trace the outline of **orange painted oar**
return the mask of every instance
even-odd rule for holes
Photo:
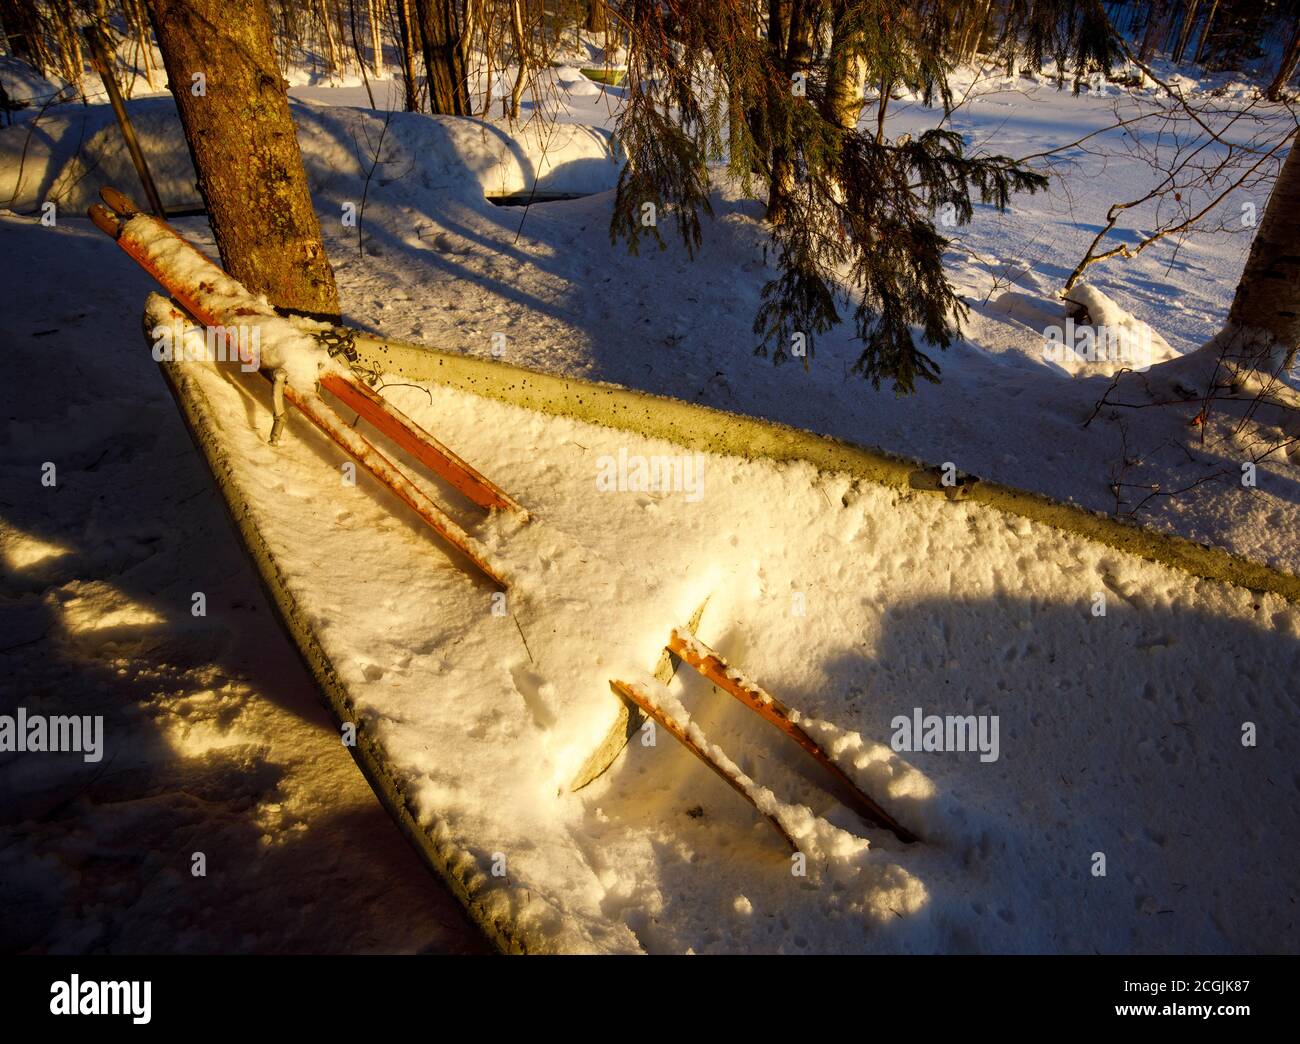
[[[390,403],[380,397],[363,383],[339,374],[324,374],[321,385],[362,416],[387,437],[477,504],[488,509],[512,510],[527,519],[528,512],[506,493]],[[154,261],[145,245],[126,230],[119,217],[133,217],[144,214],[128,197],[111,187],[105,187],[100,192],[111,211],[97,204],[91,208],[91,216],[97,226],[112,236],[123,250],[172,294],[196,318],[208,325],[219,325],[221,318],[202,306],[193,289],[161,269]],[[218,275],[228,278],[224,272],[167,223],[147,215],[153,228],[165,233]]]
[[[349,380],[339,374],[324,374],[319,382],[321,386],[363,417],[382,433],[475,503],[485,508],[511,510],[527,516],[527,512],[507,494],[397,408],[383,399],[362,382]]]
[[[765,818],[771,823],[792,850],[797,851],[799,847],[777,818],[758,808],[753,798],[736,775],[729,771],[693,740],[674,719],[663,713],[653,700],[636,684],[611,679],[610,686],[615,694],[632,702],[645,714],[666,730],[688,750],[708,766],[752,805]]]
[[[500,589],[508,587],[506,570],[496,564],[483,546],[460,527],[362,435],[343,423],[317,395],[305,395],[286,385],[284,397],[326,435],[407,505],[444,540],[456,548]],[[204,299],[202,277],[192,285],[156,263],[148,242],[132,234],[132,228],[115,213],[119,206],[128,217],[164,231],[198,257],[211,280],[227,280],[231,278],[164,222],[142,213],[116,190],[106,189],[101,193],[114,210],[95,203],[88,212],[95,225],[114,238],[120,247],[159,282],[197,321],[209,326],[225,325],[233,319],[247,320],[263,313],[268,318],[276,317],[272,309],[250,299],[249,305],[234,316],[221,315]]]
[[[714,685],[732,696],[787,736],[831,774],[845,789],[857,812],[873,824],[890,830],[903,842],[912,843],[918,840],[916,836],[901,825],[859,788],[806,731],[791,719],[791,710],[780,701],[747,679],[710,648],[692,635],[674,628],[667,645],[668,649]]]
[[[503,590],[509,586],[506,571],[494,562],[487,549],[463,530],[421,490],[406,478],[396,466],[362,435],[346,424],[323,403],[318,396],[304,396],[288,385],[285,389],[286,399],[333,441],[353,457],[369,472],[410,507],[440,536],[464,555],[485,575]]]
[[[219,318],[203,303],[199,294],[159,268],[145,250],[140,242],[126,233],[126,225],[116,213],[101,204],[94,204],[89,208],[88,213],[94,224],[113,238],[121,249],[160,284],[197,321],[206,325],[221,325]],[[202,258],[208,265],[213,264],[206,258]]]

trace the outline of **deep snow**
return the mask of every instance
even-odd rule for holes
[[[144,344],[127,300],[142,300],[152,281],[122,265],[118,250],[83,221],[56,237],[30,238],[37,225],[5,219],[0,234],[6,274],[27,273],[22,307],[0,311],[0,341],[15,369],[0,385],[0,618],[0,712],[104,714],[107,751],[99,764],[86,764],[78,755],[0,755],[0,950],[48,952],[480,952],[485,945],[383,812],[339,740],[291,646],[284,640]],[[32,478],[51,457],[58,462],[58,486],[47,490]],[[207,856],[207,878],[191,877],[191,858],[199,850]],[[190,616],[194,592],[207,595],[207,618]]]
[[[533,650],[488,612],[466,618],[469,581],[362,487],[343,507],[308,439],[270,454],[254,410],[224,378],[212,388],[249,408],[243,439],[276,508],[290,503],[301,578],[330,592],[329,642],[424,796],[470,837],[495,836],[561,945],[690,949],[1250,950],[1294,948],[1295,722],[1296,610],[1273,599],[1198,581],[1014,519],[755,462],[710,459],[705,497],[594,494],[595,459],[638,441],[433,389],[393,388],[387,393],[546,520],[503,545],[543,576],[520,619]],[[11,829],[6,878],[35,917],[18,944],[55,949],[332,948],[367,924],[369,949],[466,945],[440,896],[410,868],[410,894],[287,939],[261,926],[280,905],[258,887],[269,857],[231,859],[238,918],[195,904],[175,833],[191,820],[230,849],[256,828],[282,849],[287,876],[314,867],[312,893],[369,894],[388,874],[368,845],[337,871],[319,863],[351,850],[330,829],[348,791],[397,865],[413,866],[306,693],[275,634],[139,337],[139,305],[150,283],[77,215],[102,181],[136,192],[105,107],[52,110],[27,156],[16,211],[59,194],[59,225],[0,216],[0,271],[28,297],[0,320],[25,379],[5,385],[5,550],[14,596],[6,603],[6,691],[83,707],[130,706],[129,825],[168,842],[156,888],[137,870],[85,871],[139,850],[84,834],[115,794],[71,765],[46,774],[6,761],[4,784],[45,803]],[[1050,195],[1016,200],[1009,216],[981,209],[950,252],[950,269],[973,307],[966,338],[942,357],[944,383],[902,401],[847,374],[857,350],[844,334],[823,338],[810,372],[753,358],[749,326],[767,266],[759,206],[720,183],[702,257],[692,263],[674,246],[633,259],[607,239],[609,194],[522,210],[490,207],[483,192],[528,190],[538,169],[552,191],[607,190],[616,174],[604,134],[618,93],[554,77],[589,130],[533,122],[525,132],[396,114],[368,190],[364,187],[383,117],[323,103],[365,91],[297,88],[301,143],[349,322],[440,347],[489,356],[503,333],[509,362],[621,383],[800,425],[1108,510],[1121,439],[1115,420],[1080,428],[1107,381],[1074,376],[1042,357],[1042,322],[1061,315],[1053,296],[1112,203],[1150,175],[1132,161],[1082,154]],[[931,843],[911,850],[856,823],[746,713],[694,681],[673,683],[692,717],[749,773],[850,837],[809,884],[793,882],[776,837],[733,792],[669,740],[628,750],[610,776],[575,798],[554,796],[610,711],[609,670],[648,671],[660,640],[711,592],[701,635],[774,693],[828,723],[881,799]],[[1250,236],[1240,229],[1091,270],[1089,281],[1179,352],[1205,341],[1224,316]],[[1291,464],[1268,460],[1253,491],[1227,481],[1151,505],[1150,522],[1296,570],[1297,501]],[[997,151],[1018,155],[1061,144],[1109,119],[1114,102],[1022,83],[963,108],[953,124]],[[1001,715],[1003,758],[888,751],[889,721],[915,708]],[[1146,479],[1179,483],[1221,461],[1187,462],[1185,418],[1148,410],[1123,418]],[[132,104],[169,204],[194,198],[169,100]],[[0,203],[13,194],[25,128],[0,132]],[[40,462],[57,458],[77,511],[38,494]],[[203,623],[188,617],[189,593],[205,588],[222,611]],[[317,740],[276,707],[287,684]],[[340,216],[366,193],[363,239]],[[904,103],[893,118],[899,131],[930,118]],[[202,218],[176,222],[199,243],[212,242]],[[440,677],[459,699],[428,699],[427,678]],[[545,619],[569,636],[551,646],[534,636]],[[1239,744],[1243,721],[1260,724],[1259,748]],[[1109,854],[1109,878],[1088,872],[1095,851]],[[288,458],[304,467],[291,481],[271,469]],[[807,594],[808,618],[790,613],[791,592]],[[191,802],[194,792],[220,794],[218,811]],[[1096,592],[1108,592],[1107,618],[1088,612]],[[190,911],[192,935],[161,929]]]
[[[494,590],[445,554],[397,502],[365,477],[345,485],[332,447],[298,418],[283,446],[266,446],[267,386],[200,363],[186,371],[211,400],[244,497],[356,707],[423,817],[485,877],[502,870],[490,908],[558,949],[581,951],[1210,951],[1288,947],[1296,866],[1275,856],[1300,838],[1292,754],[1300,737],[1288,680],[1297,665],[1300,611],[1278,598],[1209,583],[974,504],[898,492],[799,465],[705,455],[693,464],[700,487],[601,489],[607,460],[673,458],[679,447],[438,388],[398,382],[383,394],[521,500],[534,521],[483,517],[425,473],[423,480],[513,573],[506,614],[494,614]],[[768,727],[682,670],[667,693],[646,677],[669,633],[708,595],[699,635],[770,690],[811,716],[848,771],[924,842],[910,847],[862,824]],[[660,732],[650,747],[634,739],[606,775],[576,795],[566,785],[614,719],[609,679],[635,681],[737,765],[759,805],[779,819],[808,861],[799,877],[777,835],[712,772]],[[995,716],[1000,740],[990,759],[974,751],[891,751],[895,718],[923,714]],[[1279,792],[1265,825],[1253,812],[1273,787]],[[1233,876],[1242,860],[1255,867],[1248,883]],[[1092,876],[1097,852],[1107,859],[1107,876]],[[1247,721],[1262,739],[1242,744]]]

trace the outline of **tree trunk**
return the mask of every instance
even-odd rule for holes
[[[957,59],[967,61],[974,57],[982,43],[988,22],[991,5],[991,0],[974,0],[972,4],[966,8],[962,21],[959,40],[957,46]]]
[[[420,111],[418,82],[414,55],[416,47],[413,37],[418,32],[418,28],[413,22],[411,16],[410,0],[396,0],[400,41],[402,55],[405,107],[406,111]]]
[[[1295,218],[1300,212],[1300,146],[1293,140],[1289,154],[1277,179],[1249,253],[1228,317],[1228,329],[1259,345],[1268,343],[1272,355],[1285,359],[1288,366],[1294,359],[1300,339],[1300,222]]]
[[[474,93],[469,82],[469,69],[473,63],[474,43],[480,30],[482,20],[480,16],[484,0],[465,0],[460,12],[464,14],[464,22],[460,29],[460,60],[465,71],[465,116],[474,116]],[[481,111],[487,112],[486,103]]]
[[[367,0],[367,13],[371,34],[372,54],[373,52],[372,62],[375,78],[381,81],[385,76],[385,66],[383,52],[379,0]]]
[[[42,15],[34,0],[21,0],[20,6],[27,11],[29,17],[30,33],[28,40],[37,55],[37,66],[44,76],[48,70],[58,70],[58,58],[47,41],[43,28]]]
[[[340,73],[341,69],[338,46],[336,41],[335,32],[325,0],[318,0],[318,8],[326,37],[329,66],[329,71],[332,76]]]
[[[1295,72],[1300,59],[1300,16],[1297,17],[1293,25],[1289,43],[1285,51],[1277,74],[1267,89],[1267,97],[1274,102],[1280,101],[1282,94]]]
[[[76,86],[84,103],[86,99],[82,84],[85,62],[77,29],[77,17],[73,9],[71,0],[61,0],[57,9],[58,13],[57,30],[61,43],[64,78]]]
[[[804,16],[805,0],[769,0],[769,44],[775,51],[775,65],[784,72],[784,90],[790,91],[793,98],[794,74],[799,71],[799,63],[803,57]],[[766,218],[773,224],[780,224],[788,218],[790,196],[793,191],[795,177],[793,152],[790,146],[791,125],[787,110],[777,105],[769,122],[773,136],[771,156],[772,169]]]
[[[522,20],[522,7],[521,0],[511,0],[511,24],[512,38],[519,65],[515,82],[512,89],[510,118],[516,121],[519,117],[520,103],[525,81],[527,62],[527,49],[525,45]]]
[[[1139,53],[1139,59],[1144,63],[1148,63],[1156,47],[1157,42],[1161,39],[1167,24],[1167,16],[1168,0],[1153,0],[1150,6],[1146,25]]]
[[[43,63],[31,40],[31,25],[30,16],[23,3],[15,2],[0,13],[0,28],[3,32],[9,52],[14,56],[25,61],[44,75]]]
[[[346,42],[348,36],[347,17],[342,0],[321,0],[328,7],[332,2],[335,33],[335,38],[338,42],[342,73],[347,74],[349,62],[349,52]],[[357,59],[361,63],[361,58],[358,50]],[[356,0],[348,0],[350,5]]]
[[[1195,56],[1194,61],[1199,63],[1203,60],[1219,5],[1219,0],[1213,0],[1202,31]]]
[[[586,9],[586,15],[584,27],[588,33],[593,34],[599,33],[603,34],[607,33],[607,18],[605,0],[587,0]]]
[[[463,56],[459,46],[460,31],[455,19],[454,0],[415,0],[419,18],[430,101],[430,111],[438,114],[469,115],[468,96]]]
[[[481,114],[485,119],[491,117],[491,107],[493,96],[495,69],[494,63],[495,49],[492,34],[492,18],[488,11],[495,10],[484,0],[479,5],[479,16],[481,20],[480,31],[482,35],[485,60],[483,101]]]
[[[265,0],[149,0],[149,10],[224,268],[253,294],[264,294],[275,306],[336,321],[340,318],[337,289],[322,240],[319,221],[313,209],[283,81],[277,69]],[[206,75],[205,93],[197,97],[191,89],[195,72]]]
[[[858,50],[857,32],[852,28],[852,16],[847,0],[835,0],[831,12],[831,46],[827,66],[827,79],[821,114],[842,131],[851,132],[856,128],[863,105],[863,85],[866,69],[865,62]]]
[[[1172,56],[1173,61],[1179,62],[1183,59],[1186,48],[1190,40],[1195,23],[1200,0],[1185,0],[1185,12],[1183,24],[1180,26],[1179,37]]]
[[[551,50],[546,31],[546,21],[545,0],[535,0],[528,6],[537,8],[535,15],[537,30],[537,35],[540,47],[540,67],[549,67]],[[530,31],[534,21],[534,13],[530,10],[526,19]]]
[[[376,108],[374,94],[370,84],[370,78],[365,65],[357,25],[356,0],[348,0],[347,6],[352,45],[371,109]]]
[[[147,84],[151,90],[157,90],[155,80],[155,68],[152,53],[152,38],[147,13],[144,9],[143,0],[133,0],[130,7],[131,17],[128,24],[134,24],[140,49],[141,61]]]

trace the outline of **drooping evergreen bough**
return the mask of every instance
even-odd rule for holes
[[[966,312],[945,273],[942,258],[949,241],[938,229],[969,223],[976,201],[1004,210],[1012,193],[1045,189],[1048,179],[1006,156],[968,152],[962,135],[944,126],[890,140],[884,129],[892,93],[905,88],[947,116],[955,102],[948,78],[955,62],[981,52],[1010,72],[1054,60],[1060,85],[1071,82],[1076,93],[1091,75],[1108,73],[1119,51],[1110,26],[1097,0],[919,0],[629,0],[612,5],[629,36],[626,104],[616,132],[627,161],[618,185],[610,233],[636,251],[643,237],[665,245],[656,223],[645,222],[646,203],[671,216],[690,255],[701,245],[701,213],[710,214],[708,161],[724,154],[748,193],[764,192],[780,273],[765,286],[754,324],[759,353],[779,363],[798,355],[807,367],[816,336],[834,328],[849,307],[862,348],[854,369],[878,387],[887,379],[899,395],[914,392],[917,378],[937,382],[940,367],[921,346],[949,347]]]

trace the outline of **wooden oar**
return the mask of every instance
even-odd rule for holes
[[[666,730],[688,750],[707,765],[743,797],[771,823],[792,850],[798,851],[797,844],[776,817],[760,809],[738,776],[716,760],[712,755],[693,740],[680,724],[663,712],[649,695],[638,684],[612,680],[609,685],[615,694],[635,704],[645,714]]]
[[[843,771],[805,730],[792,719],[791,709],[752,682],[691,633],[674,628],[667,645],[668,649],[714,685],[732,696],[791,739],[840,783],[845,790],[845,795],[862,817],[875,825],[891,830],[902,842],[912,843],[918,840],[914,834],[901,825],[871,798]]]
[[[165,222],[143,213],[121,193],[107,187],[100,193],[112,209],[96,203],[89,211],[93,223],[112,237],[127,254],[156,279],[195,320],[209,326],[237,325],[259,317],[278,318],[273,310],[259,302]],[[508,586],[507,571],[493,560],[486,548],[462,529],[365,437],[344,423],[317,394],[306,395],[287,385],[284,389],[285,399],[409,507],[445,541],[453,546],[500,589]],[[132,233],[144,223],[144,227],[163,231],[190,250],[209,280],[228,280],[249,299],[247,306],[240,306],[238,315],[220,315],[204,293],[204,278],[185,279],[159,265],[146,239]],[[392,416],[392,408],[369,389],[340,375],[329,390],[344,401],[335,389],[347,386],[349,404],[364,399],[368,417],[385,417],[388,429],[404,433],[399,443],[423,461],[438,460],[443,468],[452,469],[451,457],[439,456],[440,442],[421,457],[412,449],[418,430],[408,418]],[[487,492],[465,477],[464,481],[484,498]],[[504,506],[519,507],[511,499]]]

